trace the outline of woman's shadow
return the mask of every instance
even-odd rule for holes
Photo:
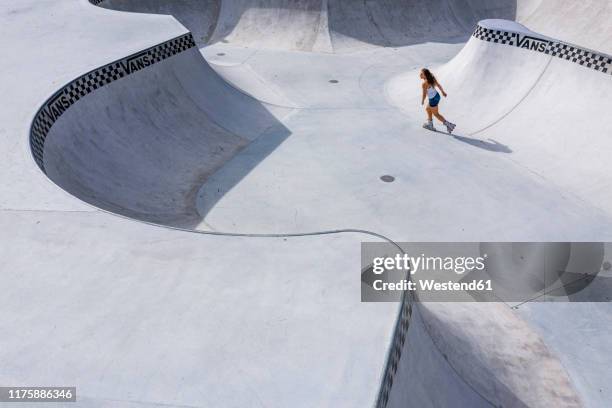
[[[511,153],[513,152],[508,146],[489,138],[487,141],[468,137],[459,135],[455,135],[444,132],[439,131],[437,132],[449,135],[455,139],[464,143],[486,150],[494,152],[507,153]]]

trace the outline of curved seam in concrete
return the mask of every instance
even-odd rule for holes
[[[297,104],[295,106],[287,105],[282,105],[270,102],[260,99],[253,95],[236,86],[232,83],[224,78],[224,82],[229,86],[238,92],[248,97],[263,103],[270,106],[287,109],[295,110],[304,109],[304,107]],[[244,61],[239,64],[235,66],[240,66],[245,64],[254,54],[250,56]],[[218,65],[213,62],[211,62],[207,61],[211,66]]]
[[[467,30],[471,28],[464,19],[460,19],[457,15],[456,11],[455,10],[456,1],[452,1],[448,3],[446,3],[446,5],[456,23],[463,28]],[[466,7],[466,5],[462,4],[463,7]]]
[[[497,124],[503,120],[519,107],[526,98],[531,94],[547,71],[554,57],[550,56],[548,61],[542,71],[535,80],[531,87],[527,91],[509,110],[491,123],[482,128],[478,130],[468,134],[468,135],[473,136],[486,130],[492,127]]]
[[[210,26],[205,39],[204,40],[205,43],[208,43],[209,40],[213,38],[215,31],[216,31],[219,20],[220,12],[221,14],[221,8],[219,4],[219,8],[218,6],[215,11],[216,11],[214,19],[214,24]]]
[[[486,397],[480,392],[469,382],[461,376],[459,372],[442,351],[432,335],[430,331],[429,326],[425,323],[425,319],[423,317],[423,326],[427,334],[431,340],[433,345],[440,355],[444,357],[446,362],[451,369],[457,376],[464,383],[471,389],[486,402],[495,408],[497,405]]]
[[[367,0],[363,0],[364,2],[364,8],[367,14],[367,17],[371,24],[375,27],[376,31],[380,36],[383,41],[385,42],[385,46],[388,47],[391,45],[391,42],[386,38],[375,19],[375,18],[369,6],[369,1]]]

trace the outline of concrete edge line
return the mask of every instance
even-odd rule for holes
[[[193,35],[189,32],[123,58],[102,66],[80,76],[62,87],[43,103],[35,115],[30,130],[30,145],[33,158],[42,172],[46,174],[44,166],[44,146],[46,138],[53,124],[74,104],[82,98],[96,90],[115,81],[196,46]]]

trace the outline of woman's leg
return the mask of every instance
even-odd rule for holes
[[[427,115],[429,123],[430,121],[431,123],[433,119],[432,116],[432,108],[428,105],[426,108]]]
[[[443,123],[446,123],[446,119],[440,114],[438,110],[438,106],[430,108],[431,111],[434,116]],[[431,113],[430,115],[430,121],[431,119]]]
[[[449,122],[439,113],[437,105],[436,107],[432,108],[432,112],[435,117],[442,122],[447,129],[448,133],[452,133],[454,130],[456,126],[455,124]]]

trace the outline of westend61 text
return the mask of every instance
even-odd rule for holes
[[[417,282],[406,280],[402,280],[398,282],[385,282],[381,280],[375,280],[373,283],[373,288],[378,291],[412,291],[416,290],[427,291],[492,291],[492,287],[491,280],[476,280],[469,282],[454,282],[450,281],[444,282],[438,282],[434,280],[420,280]]]

